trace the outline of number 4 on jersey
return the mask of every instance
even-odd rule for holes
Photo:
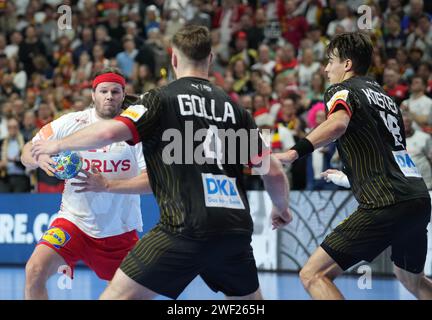
[[[220,139],[218,134],[218,130],[217,126],[213,125],[210,125],[205,139],[203,143],[203,146],[205,157],[208,158],[216,159],[217,164],[220,170],[223,170],[221,162],[222,156],[222,143]],[[211,145],[215,145],[212,151],[210,147]]]

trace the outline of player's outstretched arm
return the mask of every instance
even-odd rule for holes
[[[60,140],[40,141],[35,142],[31,151],[34,158],[36,158],[42,154],[54,154],[68,150],[76,150],[76,151],[102,147],[113,143],[132,139],[132,134],[127,125],[119,121],[113,120],[101,120]]]
[[[270,156],[270,167],[268,173],[263,175],[262,176],[265,188],[269,194],[273,204],[272,215],[272,223],[273,229],[281,227],[291,222],[292,218],[289,208],[289,187],[288,180],[283,170],[281,163],[272,156]]]
[[[86,171],[82,169],[80,171],[81,174],[74,178],[80,182],[72,182],[71,185],[76,187],[80,187],[82,189],[78,189],[74,192],[80,193],[85,192],[103,192],[127,194],[141,194],[152,193],[148,177],[146,170],[144,170],[137,176],[130,179],[110,180],[106,178],[92,165],[91,172]]]
[[[305,138],[301,140],[291,149],[283,153],[276,153],[273,155],[283,163],[289,164],[302,157],[312,152],[316,149],[326,145],[342,136],[345,132],[349,124],[350,117],[346,111],[342,109],[329,115],[328,119],[316,128]]]

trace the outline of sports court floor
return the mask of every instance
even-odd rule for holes
[[[74,277],[71,288],[67,288],[69,283],[65,282],[60,275],[54,275],[49,281],[47,286],[49,295],[51,299],[67,300],[88,300],[97,299],[105,287],[106,282],[97,278],[95,274],[85,267],[80,267],[75,270]],[[335,281],[347,299],[360,300],[411,300],[415,298],[408,292],[393,278],[382,278],[376,277],[372,278],[372,289],[359,289],[357,285],[359,277],[355,276],[343,276]],[[272,273],[266,272],[259,275],[261,287],[265,298],[277,300],[304,300],[309,298],[303,288],[297,275],[289,273]],[[0,300],[16,300],[23,299],[23,291],[25,279],[24,267],[0,267]],[[208,289],[202,280],[198,277],[189,285],[179,298],[179,300],[212,300],[225,299],[221,293],[215,293]],[[158,297],[158,299],[168,299],[164,297]]]

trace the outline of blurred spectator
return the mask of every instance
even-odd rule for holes
[[[164,39],[159,28],[152,28],[147,32],[148,38],[145,42],[145,45],[152,51],[152,55],[154,59],[154,69],[153,73],[156,78],[163,77],[163,73],[167,73],[168,68],[170,62],[167,49],[167,44]],[[149,65],[147,61],[143,63]]]
[[[20,122],[23,120],[24,114],[27,108],[27,104],[23,99],[17,98],[19,99],[14,99],[12,103],[13,104],[13,108],[14,118],[18,120]]]
[[[247,41],[245,47],[255,50],[257,49],[259,44],[264,40],[264,28],[258,28],[254,27],[254,23],[253,19],[252,14],[245,13],[241,17],[239,23],[239,27],[237,27],[241,30],[237,33],[237,37],[243,35]],[[236,44],[236,51],[237,49],[237,42]],[[237,38],[236,41],[240,41]]]
[[[109,66],[109,60],[106,58],[103,46],[99,44],[95,44],[93,47],[92,53],[93,57],[93,68],[92,73],[93,73],[97,72],[100,68],[104,68]]]
[[[318,61],[322,61],[325,57],[325,51],[328,43],[328,39],[322,35],[321,28],[317,25],[311,25],[309,28],[307,35],[307,39],[311,40],[312,44],[312,47],[315,59]]]
[[[295,49],[290,43],[286,43],[284,46],[277,51],[276,62],[276,64],[274,70],[275,74],[284,73],[284,74],[297,71],[296,70],[298,65],[298,62],[296,58]]]
[[[295,12],[297,14],[305,17],[309,25],[317,23],[316,22],[317,18],[321,13],[322,8],[322,4],[321,0],[309,0],[305,1],[299,1],[297,5],[298,5],[298,7]]]
[[[419,49],[424,53],[422,58],[426,61],[430,59],[432,55],[432,28],[429,15],[424,13],[418,18],[417,25],[413,33],[409,34],[407,39],[406,46],[407,50],[414,49]]]
[[[104,25],[100,25],[96,28],[95,35],[95,40],[96,44],[102,46],[102,51],[103,51],[106,58],[109,59],[115,57],[118,53],[122,51],[122,47],[118,41],[110,37],[108,33],[107,29]],[[93,54],[94,52],[94,47],[93,49]]]
[[[210,14],[212,10],[212,8],[209,2],[205,0],[193,0],[188,3],[186,8],[186,12],[185,14],[186,20],[188,24],[202,25],[210,29],[212,24],[211,18]]]
[[[410,0],[408,6],[406,7],[405,14],[402,20],[402,27],[403,31],[407,34],[414,33],[417,23],[421,17],[424,13],[424,1],[422,0]],[[430,20],[430,16],[428,14],[429,18]]]
[[[302,38],[304,38],[308,29],[308,23],[304,16],[299,15],[299,16],[294,15],[296,7],[296,2],[293,0],[283,0],[283,6],[278,7],[278,14],[281,27],[282,35],[285,39],[287,41],[293,45],[297,49],[299,48],[300,42]]]
[[[240,106],[247,110],[252,116],[254,112],[252,96],[250,95],[241,95],[239,98],[239,102]]]
[[[403,9],[401,2],[401,0],[388,0],[387,7],[384,12],[383,15],[384,19],[386,20],[392,15],[397,15],[401,20],[404,14]]]
[[[120,19],[119,11],[116,9],[112,9],[107,12],[107,21],[105,25],[109,36],[114,39],[121,39],[125,34],[125,30],[122,25]]]
[[[326,0],[326,5],[323,9],[319,18],[319,25],[323,34],[326,34],[328,29],[329,23],[337,18],[335,7],[336,9],[337,0],[328,0],[327,2]]]
[[[15,4],[11,1],[6,1],[6,7],[2,13],[0,15],[0,29],[4,32],[9,33],[13,31],[14,30],[20,30],[18,27],[18,18],[19,12],[17,11],[16,4]]]
[[[76,97],[74,100],[72,107],[71,112],[76,112],[83,111],[88,107],[89,107],[87,102],[84,98],[80,97]]]
[[[17,31],[13,31],[9,37],[10,38],[10,42],[9,43],[5,48],[4,52],[9,59],[12,58],[18,57],[19,48],[21,43],[23,40],[23,38],[21,33]]]
[[[20,162],[21,151],[24,145],[24,139],[19,130],[19,122],[15,119],[9,119],[7,123],[8,135],[6,138],[0,141],[0,192],[30,192],[30,181],[28,176],[26,175],[24,167]]]
[[[169,10],[169,18],[166,25],[165,36],[169,39],[171,39],[174,34],[185,24],[185,20],[184,19],[181,15],[178,9],[172,8],[174,9]]]
[[[132,36],[135,42],[135,45],[137,49],[142,48],[140,47],[144,44],[144,40],[143,38],[139,33],[137,26],[137,24],[133,21],[129,21],[124,23],[126,31],[126,36]]]
[[[386,68],[384,71],[383,82],[384,86],[384,89],[389,96],[394,98],[399,105],[404,99],[406,99],[408,91],[408,87],[405,84],[399,83],[400,79],[400,74],[395,71],[392,69]]]
[[[227,46],[230,42],[233,31],[237,32],[239,30],[234,30],[236,24],[239,20],[241,16],[243,9],[238,0],[222,0],[221,6],[219,6],[214,14],[213,21],[213,28],[220,28],[221,32],[221,43]]]
[[[281,123],[288,129],[292,132],[294,138],[294,142],[297,143],[301,139],[305,137],[305,124],[303,120],[297,116],[297,107],[295,101],[291,98],[286,98],[282,100],[281,109]],[[306,176],[307,162],[305,157],[294,162],[291,167],[289,174],[290,179],[290,183],[293,190],[304,190],[306,187]]]
[[[307,87],[303,101],[303,105],[308,109],[315,103],[324,101],[324,94],[326,87],[326,82],[324,76],[319,72],[317,72],[312,75],[312,78],[310,82],[310,86]]]
[[[145,25],[145,34],[146,32],[148,38],[148,33],[150,29],[159,29],[160,25],[160,12],[158,8],[154,5],[150,5],[146,8]]]
[[[274,70],[276,63],[272,58],[271,55],[271,50],[269,46],[265,44],[261,44],[258,49],[258,62],[254,64],[251,68],[253,70],[259,70],[264,80],[268,82],[271,82],[274,75]]]
[[[8,101],[4,101],[6,102],[1,103],[0,114],[0,140],[6,138],[8,134],[7,123],[9,119],[13,118],[13,106],[12,102]]]
[[[330,38],[337,34],[336,30],[338,26],[342,28],[346,32],[351,32],[355,31],[357,27],[356,22],[351,15],[350,9],[346,3],[342,1],[338,1],[335,9],[336,15],[336,19],[330,22],[328,26],[326,31],[326,35]]]
[[[156,87],[156,84],[153,76],[150,70],[150,68],[146,65],[140,65],[135,68],[135,72],[132,79],[133,79],[133,83],[134,91],[138,93],[143,93],[148,91]]]
[[[413,67],[408,59],[408,54],[405,48],[403,46],[402,48],[398,48],[396,52],[396,59],[400,72],[402,81],[406,81],[411,78],[414,73]]]
[[[256,63],[257,55],[257,51],[248,47],[248,40],[247,35],[244,31],[240,31],[235,35],[234,46],[234,53],[231,57],[229,61],[230,64],[234,64],[237,60],[243,60],[247,67],[249,67]]]
[[[224,73],[230,57],[229,51],[228,47],[221,42],[221,38],[220,29],[214,29],[211,31],[212,43],[212,50],[213,56],[212,63],[211,67],[213,71],[220,73]]]
[[[0,90],[0,95],[7,98],[11,96],[12,94],[17,93],[15,94],[20,94],[20,90],[14,85],[13,80],[13,75],[9,73],[5,73],[3,76],[1,83]],[[1,61],[3,58],[1,54],[0,55],[0,64],[1,66]],[[4,59],[6,59],[6,57],[4,54]]]
[[[39,40],[34,26],[31,25],[26,28],[25,33],[25,38],[23,42],[21,42],[19,49],[19,60],[24,64],[24,69],[27,74],[31,74],[35,71],[35,67],[34,60],[37,56],[45,56],[46,52],[45,45]]]
[[[128,35],[123,38],[123,45],[124,51],[118,53],[116,57],[118,66],[127,79],[131,79],[132,75],[135,65],[135,58],[139,52],[135,47],[135,42],[133,36]]]
[[[383,82],[383,75],[385,67],[383,55],[380,49],[375,48],[373,53],[371,66],[369,70],[370,74],[376,79],[378,83],[382,84]]]
[[[38,129],[40,129],[54,119],[55,112],[50,107],[48,103],[42,102],[39,106],[37,110],[37,116],[36,125]]]
[[[37,131],[36,124],[36,118],[35,114],[33,110],[27,110],[24,114],[23,120],[22,123],[21,133],[24,139],[24,142],[27,142],[31,140]]]
[[[298,74],[299,84],[300,88],[304,91],[310,86],[313,74],[317,72],[320,68],[320,63],[314,60],[313,49],[304,49],[302,57],[301,62],[298,68]]]
[[[237,94],[248,94],[253,92],[252,81],[251,83],[250,73],[245,62],[242,60],[238,60],[236,61],[235,61],[232,67],[233,71],[233,76],[234,80],[233,89]]]
[[[224,80],[223,86],[223,90],[227,93],[234,102],[238,102],[239,98],[239,97],[238,93],[234,90],[234,86],[235,82],[234,78],[230,76],[226,76]]]
[[[406,143],[406,148],[416,166],[419,170],[429,190],[432,188],[432,170],[431,166],[432,154],[432,139],[430,135],[420,130],[416,130],[413,126],[413,117],[411,113],[405,112],[403,114],[403,120],[405,129]]]
[[[420,126],[427,126],[432,124],[432,99],[425,95],[426,84],[423,78],[419,76],[412,77],[410,89],[411,93],[409,99],[402,101],[401,108],[408,111],[412,114],[413,120]]]
[[[73,61],[75,65],[79,64],[79,60],[82,55],[84,52],[91,56],[92,52],[92,49],[94,44],[93,37],[93,32],[90,28],[84,27],[81,33],[81,36],[77,43],[73,44],[74,47],[73,52]]]
[[[406,40],[406,35],[402,32],[400,20],[399,16],[395,14],[391,14],[386,21],[386,31],[384,35],[384,42],[386,50],[386,54],[388,58],[393,58],[396,56],[396,52],[398,48],[405,46]]]
[[[6,56],[5,51],[7,44],[6,38],[5,34],[1,33],[0,34],[0,52],[1,54],[5,54],[6,58],[7,56],[7,54]]]

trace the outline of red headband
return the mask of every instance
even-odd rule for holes
[[[125,82],[125,78],[122,76],[118,74],[114,73],[104,73],[95,77],[92,83],[92,85],[93,91],[97,86],[97,85],[103,82],[115,82],[121,84],[121,85],[124,89],[126,83]]]

